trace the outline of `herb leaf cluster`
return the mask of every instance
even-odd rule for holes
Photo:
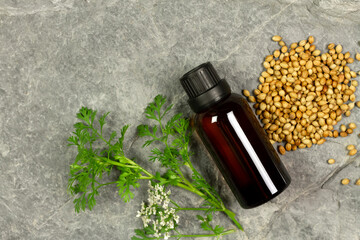
[[[74,197],[74,204],[76,213],[87,208],[92,210],[96,203],[96,198],[99,194],[99,188],[113,183],[117,186],[120,197],[126,202],[130,201],[134,196],[133,191],[141,185],[142,180],[149,180],[154,184],[166,187],[169,185],[182,188],[196,194],[205,200],[201,207],[181,207],[175,201],[171,200],[177,211],[185,210],[202,211],[208,215],[202,221],[201,227],[212,234],[192,235],[184,235],[179,233],[171,236],[179,238],[190,236],[219,236],[231,233],[236,230],[226,230],[219,226],[212,228],[209,223],[212,217],[211,213],[215,211],[223,211],[239,229],[243,228],[235,218],[235,214],[226,208],[221,198],[214,188],[208,184],[204,178],[194,167],[191,161],[192,153],[189,148],[192,133],[189,124],[189,120],[183,117],[181,113],[169,116],[173,105],[167,103],[165,96],[159,95],[145,108],[145,116],[152,121],[153,125],[138,125],[138,135],[145,139],[143,147],[151,147],[149,160],[153,162],[158,161],[165,170],[163,175],[158,172],[153,173],[143,168],[136,160],[127,157],[123,147],[126,131],[130,126],[126,125],[121,129],[119,137],[116,131],[111,132],[110,136],[106,138],[103,131],[106,124],[107,113],[97,117],[97,111],[85,107],[81,108],[77,114],[78,121],[74,126],[75,130],[68,139],[69,145],[77,147],[77,155],[74,161],[70,166],[70,175],[68,183],[68,193]],[[151,234],[151,230],[146,226],[142,229],[138,229],[133,239],[156,239]],[[120,171],[118,179],[111,182],[104,182],[103,175],[109,175],[114,168]],[[190,171],[191,179],[186,175]]]

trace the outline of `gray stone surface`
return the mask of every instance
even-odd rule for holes
[[[212,61],[221,76],[226,77],[235,92],[256,87],[263,57],[278,46],[269,39],[274,34],[282,35],[287,44],[314,35],[321,51],[330,42],[341,43],[346,51],[360,51],[360,2],[347,0],[281,1],[244,0],[240,1],[174,1],[156,0],[136,1],[108,0],[58,0],[14,1],[0,0],[0,210],[0,239],[130,239],[134,229],[142,225],[135,216],[146,193],[146,184],[135,193],[135,199],[129,203],[123,203],[117,194],[115,185],[103,188],[94,211],[75,214],[71,198],[66,193],[69,164],[75,156],[75,150],[67,147],[66,140],[72,130],[77,110],[83,105],[97,109],[101,112],[111,111],[110,126],[116,130],[126,123],[132,124],[126,143],[128,147],[135,137],[135,126],[144,122],[143,108],[157,93],[166,94],[176,105],[178,110],[190,114],[186,98],[177,79],[184,73],[204,61]],[[222,239],[360,239],[360,187],[354,185],[354,180],[360,177],[359,155],[352,157],[346,156],[345,146],[351,143],[359,145],[358,130],[348,138],[330,140],[324,145],[289,153],[281,157],[293,178],[291,186],[280,196],[268,203],[251,210],[241,209],[202,147],[194,143],[196,165],[219,191],[246,230]],[[182,230],[191,233],[200,232],[192,213],[181,216]],[[198,204],[200,199],[186,192],[174,189],[177,199],[185,204]],[[128,151],[129,155],[144,159],[148,153],[140,148],[141,142],[136,140]],[[230,228],[235,226],[223,215],[217,213],[214,221]],[[360,115],[359,109],[354,109],[352,115],[341,123],[358,122]],[[353,181],[347,186],[341,186],[339,181],[347,176]],[[325,161],[332,156],[338,162],[330,166]],[[360,70],[360,63],[356,62],[352,65],[355,70]]]

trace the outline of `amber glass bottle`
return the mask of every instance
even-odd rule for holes
[[[243,208],[251,208],[263,204],[281,193],[290,183],[291,179],[287,171],[281,162],[277,154],[248,104],[246,100],[240,95],[231,93],[230,88],[225,79],[220,79],[210,62],[203,64],[188,72],[180,79],[181,83],[189,97],[188,103],[192,109],[196,114],[193,119],[195,128],[200,138],[212,156],[215,162],[238,201]]]

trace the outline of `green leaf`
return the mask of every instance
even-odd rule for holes
[[[203,222],[202,224],[201,222],[201,228],[207,231],[212,231],[212,230],[208,224],[207,222]]]
[[[88,204],[89,210],[92,210],[93,208],[96,204],[95,195],[99,195],[98,194],[97,190],[94,190],[93,192],[88,195]]]
[[[171,170],[168,170],[164,175],[163,177],[166,179],[167,179],[167,183],[173,185],[173,186],[177,186],[178,183],[181,182],[181,179],[178,174]]]
[[[88,124],[90,125],[93,121],[95,117],[96,113],[97,112],[93,110],[86,107],[82,107],[79,111],[79,113],[77,113],[77,118],[84,121]]]
[[[103,126],[106,124],[106,117],[111,113],[109,112],[106,113],[100,117],[99,121],[101,132],[102,133]]]
[[[74,128],[79,131],[83,131],[82,130],[90,128],[90,127],[82,122],[77,122],[79,123],[74,124]]]
[[[201,221],[204,221],[204,218],[200,215],[196,215],[197,219]]]
[[[193,169],[192,179],[193,179],[192,185],[198,190],[202,192],[207,197],[203,198],[208,202],[206,202],[202,205],[205,207],[209,207],[209,210],[210,212],[216,209],[216,206],[210,202],[208,201],[211,200],[212,200],[208,193],[210,193],[219,201],[221,201],[221,198],[215,189],[207,183],[207,182],[199,172],[195,169]]]
[[[157,95],[154,100],[155,100],[156,106],[158,111],[159,110],[160,110],[162,106],[163,106],[166,101],[166,98],[162,95]]]
[[[125,134],[127,131],[129,127],[129,125],[125,125],[121,130],[121,138],[120,136],[119,141],[121,143],[121,147],[122,149],[124,138],[125,138]]]
[[[73,145],[78,146],[78,138],[76,136],[73,136],[69,137],[67,141],[69,142],[68,146],[72,146]]]
[[[154,99],[154,102],[149,103],[145,110],[146,117],[149,119],[153,119],[159,121],[160,121],[162,117],[161,110],[162,106],[165,104],[166,100],[166,98],[165,97],[161,95],[157,95]],[[169,111],[171,109],[170,107]]]
[[[155,140],[153,139],[151,140],[146,140],[144,144],[143,143],[142,147],[146,147],[153,143]]]
[[[140,238],[136,236],[132,236],[131,239],[132,240],[143,240],[145,238]]]
[[[170,104],[165,110],[162,115],[161,118],[162,118],[172,109],[173,105],[174,104]]]
[[[155,225],[150,224],[148,227],[144,228],[144,231],[146,235],[151,235],[155,233],[154,226]]]
[[[91,124],[93,124],[97,111],[93,111],[90,116],[91,122]]]
[[[134,231],[136,234],[136,236],[134,236],[130,239],[135,240],[147,240],[152,238],[149,238],[145,235],[147,234],[145,229],[135,229]]]
[[[171,133],[173,133],[173,131],[176,125],[176,122],[181,118],[182,114],[183,113],[179,113],[175,115],[166,123],[165,127],[166,131],[166,132],[170,134]]]
[[[75,131],[68,139],[70,146],[74,145],[77,146],[78,153],[74,161],[70,166],[70,177],[68,181],[68,191],[70,195],[77,195],[74,200],[75,212],[89,208],[91,211],[96,204],[96,196],[99,194],[97,189],[104,185],[100,183],[104,173],[110,173],[114,165],[109,162],[119,160],[118,162],[123,162],[124,166],[120,169],[123,174],[120,175],[117,184],[119,187],[119,193],[125,201],[129,201],[135,195],[131,192],[131,188],[138,188],[139,184],[137,181],[141,174],[140,168],[133,168],[137,166],[132,162],[131,167],[127,167],[128,159],[124,157],[123,143],[128,124],[121,129],[121,137],[114,143],[112,143],[116,136],[116,131],[112,131],[109,141],[106,141],[102,133],[102,128],[106,122],[106,118],[110,113],[103,114],[98,120],[100,129],[96,128],[94,124],[97,112],[86,107],[82,107],[77,114],[77,117],[80,121],[74,124]],[[98,140],[102,141],[94,147],[93,143]]]
[[[220,234],[224,231],[224,227],[222,227],[218,225],[216,225],[216,226],[213,231],[214,231],[215,234]]]
[[[141,185],[137,182],[141,172],[139,169],[131,168],[119,167],[121,173],[117,182],[117,185],[119,189],[119,194],[124,201],[125,202],[129,202],[134,196],[134,195],[131,191],[130,187],[137,188]]]
[[[144,230],[140,229],[135,229],[134,231],[137,235],[141,236],[145,236],[145,234]]]
[[[116,137],[117,133],[118,132],[114,131],[111,133],[110,139],[109,137],[109,142],[110,142]]]
[[[140,137],[151,136],[152,136],[152,134],[149,129],[149,126],[147,125],[140,125],[137,127],[138,133],[138,134]]]

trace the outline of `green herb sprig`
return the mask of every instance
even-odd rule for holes
[[[126,132],[129,126],[125,125],[120,131],[120,135],[117,139],[117,132],[113,131],[107,139],[104,135],[103,130],[108,113],[104,113],[96,122],[97,111],[84,107],[79,110],[77,117],[80,121],[74,125],[75,130],[68,140],[70,146],[76,146],[78,151],[76,158],[70,166],[70,177],[68,183],[68,193],[75,197],[74,202],[75,212],[89,208],[91,211],[96,204],[95,196],[99,195],[98,189],[106,185],[116,184],[121,197],[126,203],[134,197],[133,190],[139,187],[141,180],[149,180],[154,184],[179,187],[198,195],[205,200],[202,207],[182,207],[171,199],[171,204],[175,206],[176,211],[182,210],[203,211],[208,215],[202,223],[209,227],[202,229],[213,232],[210,234],[205,234],[195,236],[219,236],[231,233],[235,230],[224,231],[222,227],[210,227],[208,217],[215,211],[223,211],[239,229],[244,230],[235,218],[235,214],[225,207],[221,198],[214,188],[209,185],[203,177],[194,167],[190,159],[193,154],[189,149],[189,144],[191,136],[191,131],[189,127],[189,120],[183,117],[181,113],[168,117],[173,105],[167,105],[165,97],[158,95],[145,109],[146,118],[154,121],[155,125],[138,125],[138,136],[147,138],[143,146],[157,145],[151,149],[150,161],[159,161],[166,171],[163,175],[158,172],[154,174],[143,168],[134,160],[128,157],[124,152],[123,144]],[[110,174],[114,167],[121,172],[116,181],[103,183],[103,174]],[[159,239],[155,237],[148,238],[138,238],[147,237],[146,233],[151,233],[148,227],[137,231],[138,236],[133,239]],[[184,235],[179,233],[170,237],[193,237],[196,235]],[[191,170],[191,179],[186,178],[184,172]]]

